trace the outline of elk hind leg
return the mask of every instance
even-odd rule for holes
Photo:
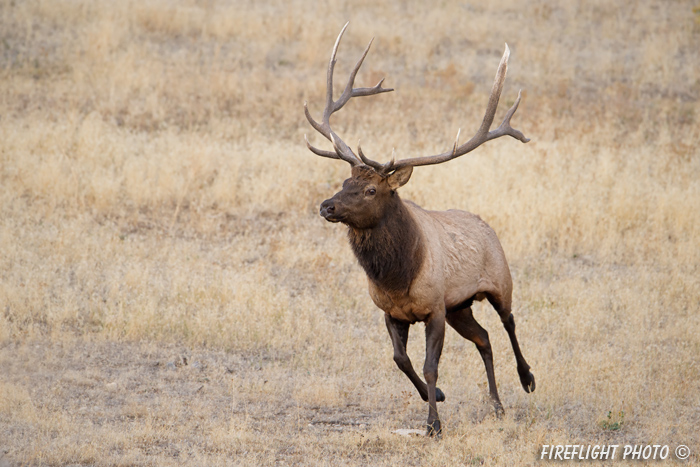
[[[536,387],[534,375],[530,372],[530,368],[522,354],[515,332],[515,323],[513,315],[510,308],[510,300],[505,300],[497,294],[490,294],[486,297],[498,313],[505,328],[509,336],[516,360],[517,364],[517,369],[523,389],[528,393],[533,392]]]
[[[475,319],[470,306],[456,310],[452,310],[447,313],[447,323],[452,327],[463,337],[469,340],[475,344],[481,356],[484,363],[488,382],[490,397],[496,413],[499,417],[503,412],[503,408],[497,390],[493,361],[493,355],[488,333]]]

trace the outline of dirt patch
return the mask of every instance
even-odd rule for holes
[[[161,465],[184,460],[209,459],[231,456],[252,459],[294,459],[300,456],[297,440],[301,433],[313,437],[335,432],[367,433],[383,417],[380,411],[364,409],[359,402],[347,401],[341,404],[317,405],[312,398],[308,406],[292,395],[302,393],[280,364],[284,356],[257,354],[244,355],[210,350],[192,350],[176,345],[100,342],[35,343],[9,343],[0,349],[2,407],[0,411],[0,437],[4,440],[0,451],[6,464],[62,464],[69,462],[84,464],[125,463]]]

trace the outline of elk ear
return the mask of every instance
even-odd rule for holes
[[[397,170],[390,175],[387,179],[387,183],[392,190],[395,190],[404,185],[408,182],[412,174],[413,168],[412,166],[407,166]]]

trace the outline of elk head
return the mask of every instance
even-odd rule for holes
[[[395,191],[400,187],[407,183],[411,175],[413,168],[408,166],[393,172],[385,176],[368,166],[357,166],[352,168],[352,177],[344,181],[342,190],[321,204],[320,214],[329,222],[342,222],[356,229],[369,229],[375,227],[385,215],[386,210],[391,208],[393,203],[400,202]]]
[[[393,155],[390,162],[382,164],[365,157],[358,142],[358,156],[330,127],[330,116],[339,110],[353,97],[369,96],[394,90],[381,87],[384,79],[372,88],[354,88],[354,80],[372,44],[372,39],[350,74],[349,80],[342,94],[337,101],[333,101],[333,75],[339,43],[349,23],[346,23],[335,42],[327,72],[326,106],[320,124],[311,115],[305,102],[304,106],[306,118],[313,127],[333,144],[334,151],[321,150],[311,145],[305,135],[307,147],[314,153],[323,157],[344,160],[352,166],[352,176],[343,183],[343,189],[331,198],[321,204],[320,213],[328,222],[342,222],[356,229],[369,229],[378,224],[392,204],[400,202],[395,191],[409,181],[414,166],[437,164],[448,161],[472,151],[485,142],[505,135],[509,135],[523,142],[530,141],[519,131],[510,127],[510,121],[520,102],[521,93],[497,129],[489,131],[493,121],[505,79],[510,51],[506,43],[505,51],[500,62],[484,118],[480,127],[474,136],[464,144],[458,145],[460,134],[459,130],[451,150],[442,154],[404,159],[396,161]]]

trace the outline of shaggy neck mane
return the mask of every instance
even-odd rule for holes
[[[352,248],[360,264],[364,269],[368,277],[383,288],[394,291],[407,291],[419,271],[423,261],[423,252],[421,244],[421,234],[415,221],[398,195],[394,194],[392,198],[392,205],[387,208],[386,215],[376,227],[369,229],[357,229],[349,226],[348,236]]]

